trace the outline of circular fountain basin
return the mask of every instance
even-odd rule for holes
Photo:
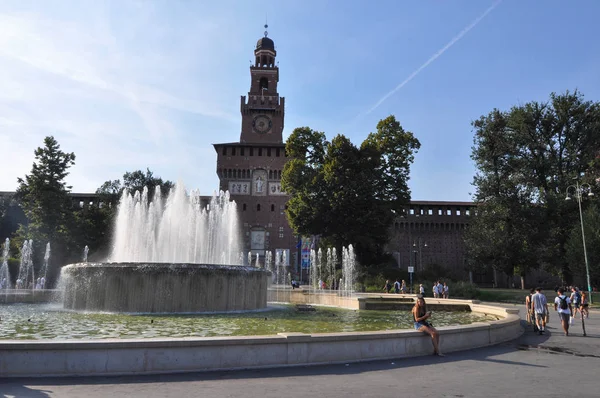
[[[266,270],[252,267],[196,264],[132,263],[78,263],[63,267],[61,271],[61,283],[64,287],[63,306],[67,309],[87,311],[138,313],[180,313],[241,311],[262,309],[267,307],[267,288],[271,273]]]
[[[316,307],[311,311],[302,311],[294,305],[276,305],[260,311],[211,314],[134,314],[94,313],[67,311],[54,304],[35,305],[29,304],[19,304],[0,307],[3,320],[0,324],[0,339],[31,340],[122,339],[184,338],[275,335],[279,333],[311,333],[367,332],[406,329],[413,329],[413,322],[411,312],[402,310],[382,311],[360,311],[328,307]],[[458,310],[436,312],[436,327],[460,325],[499,320],[499,317],[469,311]]]

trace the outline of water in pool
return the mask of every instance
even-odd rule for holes
[[[410,311],[360,311],[323,307],[317,307],[315,312],[301,312],[291,305],[272,306],[266,311],[242,313],[213,314],[171,315],[144,314],[138,315],[106,313],[81,313],[64,311],[60,306],[44,304],[15,304],[0,306],[0,339],[42,340],[47,339],[93,339],[126,338],[195,337],[252,335],[268,335],[284,332],[318,333],[389,330],[414,328]],[[470,312],[456,312],[434,311],[432,319],[434,326],[441,326],[465,324],[495,320],[496,317]]]

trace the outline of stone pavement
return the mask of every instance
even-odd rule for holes
[[[395,397],[406,396],[429,397],[560,397],[565,396],[600,397],[600,382],[597,377],[600,361],[600,311],[592,311],[590,319],[586,321],[587,337],[582,337],[580,322],[573,326],[569,337],[563,336],[556,313],[552,312],[547,333],[543,337],[533,333],[529,326],[520,339],[497,346],[451,354],[443,358],[425,357],[372,362],[356,364],[240,371],[148,376],[23,379],[0,379],[0,397],[75,397],[79,398],[112,397],[258,397],[262,398],[301,397]]]

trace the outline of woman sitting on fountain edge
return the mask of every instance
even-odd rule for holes
[[[437,331],[428,320],[431,316],[431,311],[427,312],[425,301],[422,295],[418,293],[417,298],[415,305],[412,310],[413,315],[414,319],[414,326],[416,330],[423,332],[431,336],[434,349],[434,355],[444,356],[439,349],[439,335]]]

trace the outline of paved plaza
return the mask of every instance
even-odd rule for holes
[[[450,354],[444,358],[424,357],[353,364],[241,371],[148,376],[23,379],[0,379],[0,397],[86,397],[258,397],[262,398],[301,397],[395,397],[407,396],[430,397],[558,397],[575,395],[580,398],[600,396],[600,383],[597,379],[600,362],[600,311],[591,311],[591,319],[586,321],[587,337],[582,337],[580,320],[572,327],[571,336],[564,338],[556,313],[552,312],[548,330],[544,336],[535,335],[529,326],[522,337],[515,341],[492,347]]]

